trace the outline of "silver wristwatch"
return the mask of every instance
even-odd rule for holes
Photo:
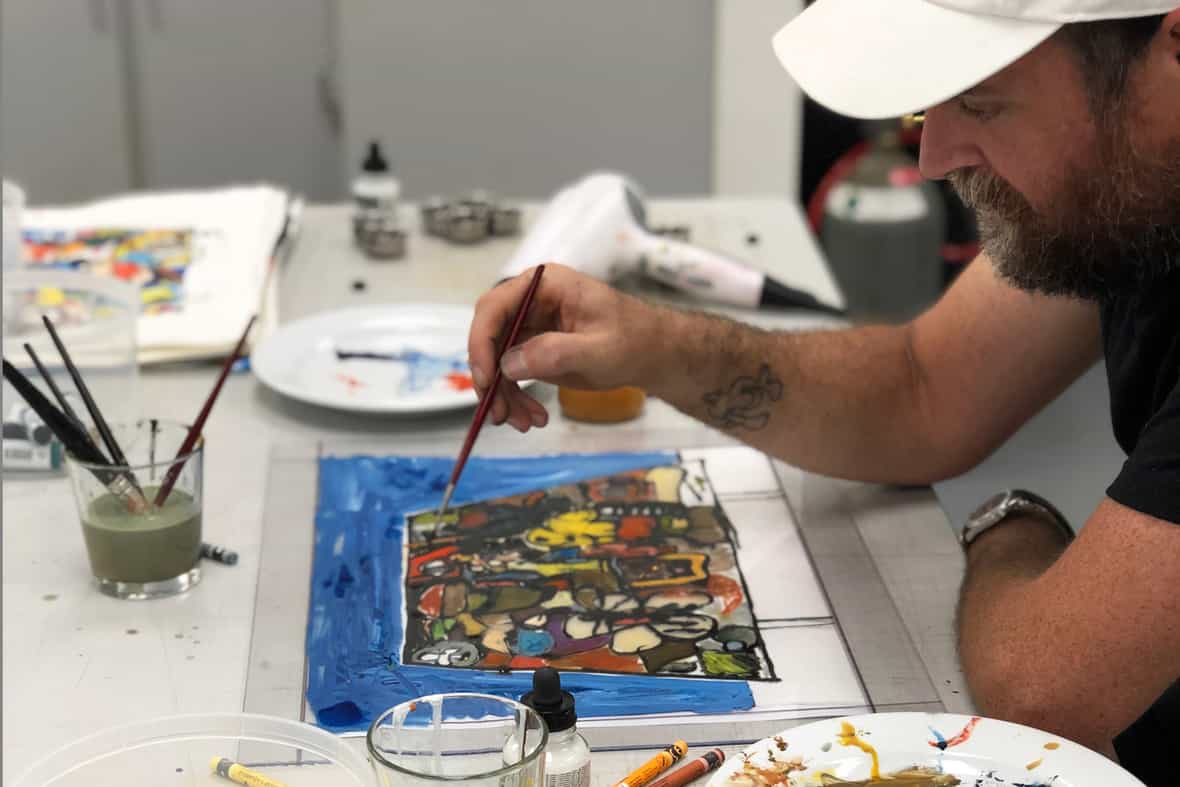
[[[964,550],[983,533],[1014,514],[1033,514],[1056,524],[1068,542],[1073,540],[1074,534],[1067,520],[1053,505],[1043,498],[1025,490],[1016,489],[1002,492],[990,498],[971,514],[960,535],[960,542]]]

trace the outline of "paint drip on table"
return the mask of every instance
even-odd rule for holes
[[[452,466],[450,458],[322,458],[312,599],[307,638],[309,669],[308,699],[321,725],[336,729],[361,729],[383,709],[415,697],[446,691],[478,691],[516,698],[530,687],[531,670],[547,664],[563,670],[563,686],[577,695],[580,714],[590,716],[686,712],[719,713],[752,708],[751,682],[776,680],[740,566],[731,524],[714,494],[702,460],[682,461],[675,452],[567,455],[507,459],[473,458],[468,464],[451,508],[439,522],[434,511]]]

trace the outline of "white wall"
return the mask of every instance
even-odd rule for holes
[[[802,93],[774,56],[771,44],[772,34],[803,9],[803,0],[719,0],[716,5],[716,43],[715,47],[712,180],[714,193],[726,195],[774,195],[794,198],[798,191],[802,140]]]
[[[617,169],[629,173],[651,194],[703,194],[710,190],[712,146],[714,7],[730,0],[498,0],[494,3],[471,0],[355,0],[338,5],[341,100],[344,112],[345,166],[354,173],[369,138],[382,138],[408,195],[417,198],[435,193],[452,194],[480,186],[509,197],[548,197],[561,185],[594,169]]]

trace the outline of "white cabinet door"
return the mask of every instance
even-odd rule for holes
[[[126,189],[132,184],[118,29],[117,0],[4,0],[0,5],[0,162],[4,175],[24,185],[30,201],[37,204],[72,202]]]
[[[484,187],[511,197],[545,197],[561,184],[598,167],[628,171],[653,194],[707,193],[710,189],[713,88],[714,18],[712,0],[429,0],[351,0],[338,4],[342,95],[347,173],[356,170],[368,139],[381,138],[409,196]],[[768,40],[751,43],[769,48]]]
[[[323,96],[323,76],[332,56],[331,0],[129,0],[133,9],[132,34],[137,52],[144,174],[148,188],[210,186],[262,179],[293,188],[319,201],[342,197],[345,187],[332,118]]]

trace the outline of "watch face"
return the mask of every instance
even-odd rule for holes
[[[970,515],[969,520],[972,523],[985,517],[989,514],[1000,511],[1011,495],[1010,491],[1005,491],[997,494],[989,498],[982,504]]]

